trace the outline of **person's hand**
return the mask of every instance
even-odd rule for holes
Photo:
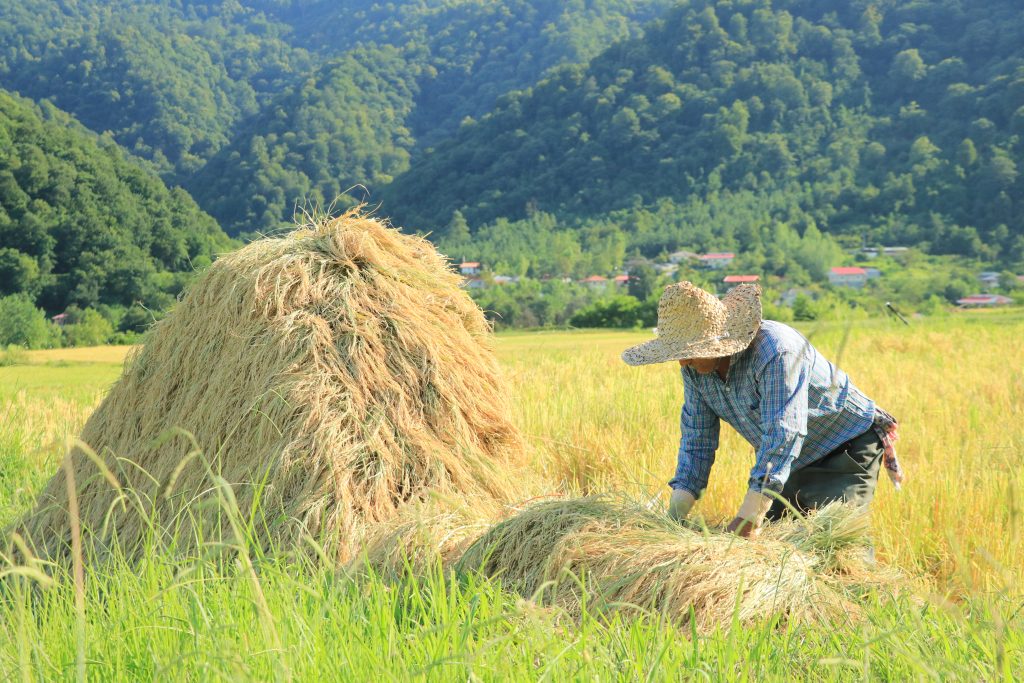
[[[684,489],[674,489],[671,495],[668,512],[669,517],[675,521],[680,522],[684,520],[693,506],[696,500],[694,496]]]
[[[771,507],[773,499],[757,491],[749,489],[737,514],[727,527],[727,531],[735,533],[742,537],[748,538],[755,537],[759,534],[761,522]]]
[[[735,517],[726,528],[728,532],[736,533],[739,536],[746,538],[753,538],[760,534],[760,527],[750,521],[740,517]]]

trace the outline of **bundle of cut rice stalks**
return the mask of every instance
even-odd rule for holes
[[[834,621],[857,613],[852,600],[866,585],[890,580],[889,572],[866,561],[867,529],[865,516],[838,504],[830,506],[809,517],[768,526],[762,536],[748,541],[723,531],[680,526],[660,512],[607,496],[538,503],[493,527],[471,545],[457,563],[457,569],[478,571],[498,579],[522,596],[578,614],[584,602],[590,610],[659,613],[704,631],[738,620],[747,623],[775,618],[800,621]]]
[[[70,457],[73,486],[61,468],[45,488],[35,509],[15,527],[37,553],[54,560],[66,555],[71,542],[70,502],[77,502],[88,551],[94,554],[116,546],[133,556],[148,537],[172,538],[179,548],[246,533],[249,541],[287,551],[312,537],[336,561],[345,561],[361,548],[367,529],[393,518],[402,507],[435,492],[502,500],[517,488],[509,466],[521,456],[522,442],[508,415],[506,388],[491,349],[491,331],[481,311],[460,287],[461,280],[429,243],[354,212],[338,218],[321,220],[279,238],[258,240],[216,261],[188,290],[181,302],[154,329],[87,423]]]

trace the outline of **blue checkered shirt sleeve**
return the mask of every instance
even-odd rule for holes
[[[762,370],[759,384],[761,393],[760,416],[764,434],[756,453],[756,461],[750,475],[749,488],[755,491],[771,490],[780,493],[789,475],[791,466],[800,452],[807,433],[809,376],[811,369],[803,356],[790,353],[780,353],[769,361]]]
[[[720,430],[720,418],[708,405],[697,389],[684,376],[684,400],[680,421],[681,435],[676,474],[669,484],[673,489],[685,489],[698,499],[706,487],[719,442]]]

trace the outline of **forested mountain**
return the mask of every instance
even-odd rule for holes
[[[454,131],[465,117],[479,117],[491,109],[499,95],[533,85],[547,69],[561,63],[585,62],[616,41],[638,35],[645,24],[673,5],[675,0],[427,0],[396,2],[317,0],[257,0],[249,4],[290,25],[301,43],[321,53],[369,41],[409,48],[409,60],[428,67],[421,72],[419,97],[409,125],[420,145],[430,145]]]
[[[618,43],[588,64],[566,66],[532,88],[504,96],[495,111],[421,157],[386,190],[385,206],[409,224],[440,228],[460,209],[471,225],[538,209],[571,216],[591,216],[668,197],[681,202],[726,191],[793,194],[827,230],[906,244],[925,242],[935,251],[1024,259],[1024,220],[1021,216],[1022,182],[1017,171],[1024,121],[1024,15],[1012,0],[965,4],[957,2],[852,2],[839,7],[827,0],[733,1],[692,0],[653,24],[642,38]]]
[[[0,296],[25,292],[49,312],[60,312],[71,304],[81,307],[114,306],[123,308],[144,306],[158,311],[169,305],[193,269],[210,263],[217,252],[230,248],[231,243],[212,218],[201,211],[183,189],[169,190],[157,176],[139,167],[110,139],[87,131],[50,104],[37,105],[0,90]]]
[[[448,254],[484,259],[507,273],[538,276],[618,271],[626,260],[684,249],[737,251],[736,267],[804,285],[825,281],[828,266],[844,258],[842,248],[867,242],[913,246],[926,254],[970,259],[953,284],[937,283],[947,301],[971,286],[970,269],[1024,269],[1024,180],[1019,176],[1024,132],[1024,14],[1015,0],[624,0],[0,0],[0,86],[35,100],[37,107],[6,95],[0,202],[0,292],[25,292],[51,312],[66,306],[164,306],[190,269],[226,242],[209,214],[230,234],[247,236],[289,227],[298,208],[366,199],[398,224],[433,236]]]
[[[244,127],[237,137],[185,184],[197,201],[231,233],[275,229],[305,203],[325,208],[356,185],[366,184],[342,198],[340,210],[366,196],[369,187],[385,186],[396,174],[408,168],[413,139],[404,122],[414,105],[417,74],[393,47],[357,49],[336,59],[298,85],[287,89]]]
[[[215,198],[209,190],[199,200],[234,232],[271,230],[290,223],[294,204],[312,194],[361,184],[373,190],[405,168],[410,147],[444,139],[465,118],[484,114],[502,93],[531,85],[553,64],[588,59],[614,40],[633,35],[672,0],[608,0],[561,3],[544,0],[461,0],[389,2],[280,0],[246,2],[154,0],[0,0],[0,86],[37,100],[49,99],[97,132],[110,131],[119,143],[146,160],[170,183],[204,188],[209,177],[221,178],[227,162],[238,161],[240,176],[218,188],[226,192],[255,179],[259,191]],[[310,140],[337,132],[341,137],[356,132],[362,139],[345,139],[329,158],[310,153]],[[308,86],[320,82],[331,91],[327,94],[311,93]],[[304,131],[283,127],[306,123],[313,129]],[[369,84],[366,69],[383,74]],[[315,117],[296,115],[292,108],[315,112]],[[264,155],[258,137],[271,149]],[[352,64],[352,75],[339,73]]]
[[[308,53],[285,42],[280,35],[288,29],[230,1],[207,7],[204,3],[134,0],[80,0],[72,3],[53,0],[0,0],[0,86],[37,100],[48,99],[96,132],[110,131],[119,144],[151,162],[164,177],[179,182],[192,174],[231,138],[234,125],[256,113],[298,75],[311,72],[314,62]]]

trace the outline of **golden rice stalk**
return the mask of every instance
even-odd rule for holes
[[[585,603],[599,611],[625,610],[661,614],[704,631],[738,620],[741,624],[777,618],[806,621],[830,620],[857,613],[851,599],[861,577],[846,579],[830,570],[830,552],[838,538],[863,547],[865,527],[858,522],[839,522],[852,514],[848,509],[826,508],[827,523],[789,527],[749,541],[721,531],[698,530],[678,525],[660,513],[626,501],[609,497],[588,498],[539,503],[494,527],[468,548],[456,566],[461,570],[473,570],[501,579],[506,586],[524,595],[578,614]],[[820,545],[830,529],[841,529],[828,548]]]
[[[310,535],[338,562],[354,557],[369,527],[392,519],[401,507],[434,491],[506,499],[513,488],[508,466],[521,458],[522,442],[509,417],[506,389],[491,347],[491,331],[480,310],[460,287],[460,279],[426,240],[402,234],[373,218],[352,212],[337,218],[319,220],[279,238],[259,240],[217,260],[191,287],[166,319],[157,323],[82,431],[81,444],[71,452],[82,522],[95,553],[114,543],[134,555],[152,530],[159,538],[175,534],[178,548],[190,548],[227,530],[223,500],[234,501],[252,543],[285,550],[303,546]],[[64,475],[57,472],[18,529],[41,556],[56,559],[65,554],[71,540]],[[234,496],[213,495],[217,480],[230,486]]]

